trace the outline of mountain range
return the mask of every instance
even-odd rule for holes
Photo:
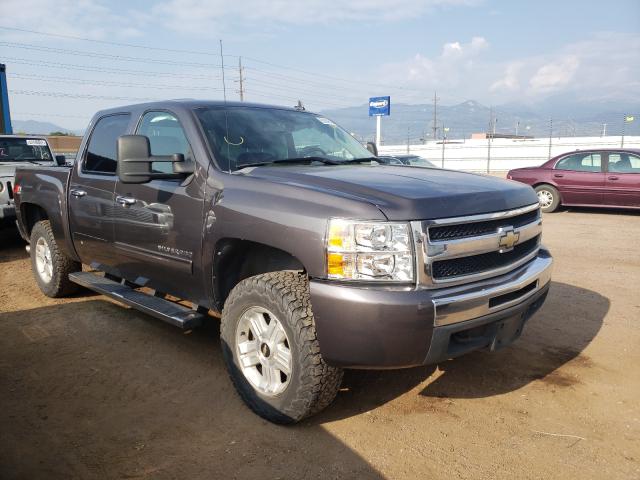
[[[53,132],[61,132],[73,135],[83,135],[82,131],[68,129],[48,121],[30,120],[20,120],[12,119],[12,125],[14,133],[21,133],[43,135],[49,134]]]
[[[441,139],[444,133],[449,139],[469,138],[471,134],[494,130],[496,134],[517,134],[537,137],[560,136],[600,136],[604,131],[606,135],[621,135],[625,116],[635,114],[634,122],[624,124],[625,135],[640,135],[640,103],[616,101],[572,101],[564,98],[551,98],[534,105],[512,103],[494,107],[490,107],[473,100],[451,105],[437,105],[435,138]],[[381,118],[382,143],[391,144],[406,143],[408,138],[412,144],[434,139],[433,104],[393,104],[392,98],[391,116]],[[321,113],[330,118],[363,141],[373,140],[375,135],[375,119],[368,116],[368,105],[326,110]]]
[[[471,134],[495,130],[496,134],[517,134],[537,137],[560,136],[599,136],[604,132],[608,135],[621,135],[624,127],[625,135],[640,135],[640,102],[614,100],[584,101],[563,96],[550,98],[532,105],[513,103],[491,108],[472,99],[454,105],[438,105],[436,113],[436,129],[434,133],[433,104],[394,104],[392,99],[391,116],[381,118],[383,143],[390,144],[419,143],[436,138],[440,139],[445,135],[450,139],[469,138]],[[334,121],[363,141],[373,140],[375,136],[375,119],[368,116],[368,104],[358,106],[325,110],[320,113]],[[69,129],[48,121],[44,120],[12,120],[15,133],[44,134],[59,131],[82,136],[82,131]],[[626,115],[634,115],[634,120],[629,123],[623,123]]]

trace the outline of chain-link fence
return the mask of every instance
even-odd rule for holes
[[[546,136],[537,136],[529,135],[531,128],[519,132],[517,127],[510,131],[502,131],[494,127],[490,133],[470,134],[466,136],[455,136],[455,127],[441,127],[440,131],[435,132],[437,139],[407,137],[406,142],[388,142],[381,145],[378,152],[383,155],[400,155],[413,154],[421,156],[440,166],[446,168],[490,172],[499,172],[521,167],[536,166],[557,155],[577,150],[621,148],[640,149],[640,115],[628,114],[620,116],[617,128],[607,127],[607,122],[591,122],[600,125],[600,134],[593,134],[595,127],[583,124],[572,129],[566,129],[566,124],[549,120],[549,130]]]

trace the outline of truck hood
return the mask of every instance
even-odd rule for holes
[[[357,198],[375,205],[391,220],[412,220],[431,219],[487,213],[521,207],[538,202],[534,189],[527,185],[494,177],[457,171],[400,166],[389,166],[350,165],[346,166],[274,166],[258,167],[244,174],[277,183],[306,188],[352,198]]]

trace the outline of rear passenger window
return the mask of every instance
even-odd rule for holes
[[[635,173],[640,174],[640,157],[626,153],[609,153],[609,172],[624,173]]]
[[[115,174],[117,166],[117,140],[119,136],[126,134],[130,116],[129,114],[118,114],[100,118],[93,129],[87,150],[83,171],[92,172]]]
[[[180,153],[184,155],[185,162],[189,162],[193,157],[191,149],[183,129],[176,116],[168,112],[157,111],[155,112],[147,112],[143,117],[137,131],[137,135],[143,135],[149,138],[151,154],[154,156],[166,156]],[[173,173],[173,165],[169,162],[152,162],[152,171],[160,173]]]
[[[557,163],[555,168],[561,170],[567,170],[591,172],[601,172],[601,153],[590,153],[586,154],[582,153],[580,154],[574,154],[562,159]]]

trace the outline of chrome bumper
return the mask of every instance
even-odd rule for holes
[[[16,218],[16,213],[15,206],[12,202],[8,204],[0,205],[0,219]]]
[[[462,322],[498,312],[523,302],[534,295],[542,289],[550,282],[553,262],[552,257],[546,249],[541,248],[535,258],[525,265],[507,274],[484,281],[468,285],[440,290],[434,290],[432,300],[434,311],[434,327],[442,326]]]

